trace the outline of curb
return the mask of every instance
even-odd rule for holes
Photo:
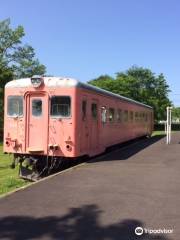
[[[69,168],[57,173],[50,175],[35,182],[29,183],[26,185],[19,188],[13,190],[7,193],[0,195],[0,199],[7,197],[19,191],[21,191],[31,186],[41,182],[44,181],[45,181],[56,176],[67,172],[75,169],[76,168],[80,167],[88,163],[86,162],[85,162]]]

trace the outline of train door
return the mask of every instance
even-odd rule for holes
[[[26,136],[27,140],[27,147],[26,145],[27,151],[32,152],[47,153],[48,139],[48,119],[49,114],[48,107],[49,99],[47,94],[39,93],[29,93],[26,98],[27,102],[26,106],[27,126],[26,130],[27,132]]]
[[[99,106],[98,100],[95,100],[95,99],[91,101],[91,107],[90,105],[91,109],[90,110],[91,114],[90,119],[91,117],[91,127],[90,131],[91,137],[90,145],[92,153],[92,154],[97,152],[98,151],[99,143],[99,116],[98,112]]]
[[[89,121],[88,110],[87,112],[89,105],[88,107],[88,103],[87,96],[83,96],[81,103],[81,117],[80,115],[81,119],[81,141],[80,139],[81,143],[80,145],[81,147],[81,152],[86,153],[88,152],[89,148]]]

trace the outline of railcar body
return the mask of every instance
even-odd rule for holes
[[[9,81],[5,87],[4,129],[4,152],[13,153],[15,157],[22,160],[29,157],[35,156],[36,161],[45,158],[52,157],[57,159],[62,157],[73,158],[85,155],[93,156],[103,152],[109,146],[142,136],[147,135],[151,135],[153,128],[153,108],[141,103],[78,81],[70,78],[52,77],[36,77]]]

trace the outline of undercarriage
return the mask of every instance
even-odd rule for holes
[[[70,161],[69,158],[51,156],[31,155],[14,154],[14,158],[11,167],[13,168],[17,165],[19,165],[19,176],[24,179],[32,181],[37,181],[42,178],[47,176],[58,171],[68,167],[73,163],[76,161]]]

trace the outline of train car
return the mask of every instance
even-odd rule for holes
[[[4,152],[13,154],[15,162],[20,162],[21,168],[21,176],[25,175],[22,164],[24,161],[27,162],[26,170],[31,171],[31,178],[37,178],[41,176],[44,169],[49,171],[58,165],[62,159],[73,160],[81,156],[95,156],[105,151],[107,147],[139,137],[147,135],[151,135],[153,128],[153,111],[152,107],[125,97],[109,92],[85,83],[83,83],[71,78],[34,76],[30,78],[21,79],[8,82],[5,87],[4,129]]]

